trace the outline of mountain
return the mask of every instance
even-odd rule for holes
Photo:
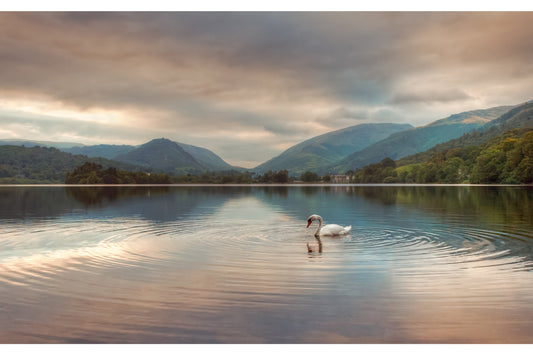
[[[163,172],[175,174],[192,173],[199,173],[208,169],[200,163],[190,154],[177,143],[163,138],[152,140],[126,153],[115,156],[115,160],[152,169]]]
[[[177,149],[178,155],[174,161],[180,162],[180,156],[183,156],[183,150],[191,156],[202,167],[201,170],[207,170],[216,171],[236,169],[227,163],[214,153],[208,149],[164,139],[170,149],[176,149],[174,144],[177,144],[181,149]],[[61,150],[75,154],[82,154],[91,157],[103,157],[109,159],[122,161],[122,159],[129,160],[131,157],[127,154],[142,147],[143,146],[101,144],[101,145],[84,146],[65,148]],[[143,148],[145,156],[143,166],[158,169],[154,166],[149,164],[153,159],[158,160],[160,156],[147,157],[150,153]],[[173,170],[170,166],[165,166],[167,171]],[[176,168],[180,169],[180,165],[175,165]],[[134,156],[139,153],[133,153]]]
[[[501,132],[507,131],[511,129],[530,127],[533,127],[533,101],[530,101],[523,104],[517,106],[507,112],[497,119],[490,122],[485,125],[484,129],[488,130],[494,127],[498,129]]]
[[[279,155],[256,167],[252,170],[259,173],[263,173],[269,170],[273,171],[287,169],[291,175],[299,175],[307,171],[316,171],[341,159],[372,144],[389,136],[393,133],[406,130],[413,127],[408,124],[404,124],[383,123],[381,124],[362,124],[345,128],[314,137],[298,144],[288,149]]]
[[[37,146],[29,147],[9,145],[2,145],[0,148],[0,183],[64,183],[66,175],[66,173],[87,162],[89,162],[101,165],[105,168],[113,167],[119,169],[131,171],[140,171],[142,168],[121,162],[113,161],[102,158],[91,158],[81,155],[74,155],[64,152],[52,147],[43,147]]]
[[[78,154],[85,155],[89,157],[102,157],[108,159],[113,159],[118,155],[127,153],[136,148],[135,146],[127,145],[119,145],[103,144],[98,145],[82,146],[77,146],[65,148],[59,148],[63,151],[68,152],[74,154]]]
[[[512,129],[492,137],[483,143],[448,149],[431,154],[419,153],[426,159],[412,164],[408,159],[402,159],[396,162],[387,158],[378,163],[367,165],[353,175],[352,182],[357,183],[432,183],[517,184],[533,184],[533,127],[525,127]]]
[[[354,174],[352,182],[359,183],[483,183],[491,184],[495,183],[524,184],[533,183],[533,101],[516,106],[496,119],[491,121],[479,129],[452,140],[437,145],[425,151],[394,161],[389,158],[366,166]]]
[[[106,159],[122,161],[120,157],[124,156],[129,159],[126,154],[141,147],[142,146],[104,144],[96,145],[84,145],[79,143],[59,142],[43,141],[25,140],[5,139],[0,141],[0,146],[5,145],[9,145],[31,147],[37,146],[48,147],[53,147],[65,152],[77,155],[84,155],[88,157],[101,157]],[[243,170],[242,168],[234,167],[227,163],[217,155],[208,149],[178,142],[174,142],[186,152],[202,167],[201,170],[217,171],[230,170]],[[157,169],[149,164],[141,166]],[[180,169],[180,165],[176,166],[178,172]],[[152,158],[158,160],[157,155]],[[146,162],[149,162],[153,159],[147,159]],[[182,153],[180,149],[178,155]],[[179,161],[178,157],[175,161]]]
[[[424,126],[393,134],[387,138],[375,143],[364,149],[350,155],[338,162],[321,171],[321,173],[330,172],[344,172],[361,168],[369,164],[376,163],[385,158],[389,158],[395,160],[424,151],[436,145],[461,136],[466,133],[484,126],[489,122],[501,116],[513,108],[512,106],[500,106],[482,110],[470,111],[452,115]]]
[[[483,125],[497,118],[512,108],[514,106],[501,106],[495,108],[476,110],[455,114],[453,114],[447,118],[441,119],[427,125],[428,126],[435,126],[451,124],[476,124]]]
[[[211,151],[205,148],[195,146],[177,142],[175,143],[179,146],[193,157],[203,166],[208,170],[214,171],[231,170],[233,169],[240,170],[241,168],[234,167],[227,163],[221,158],[217,155]]]
[[[511,130],[533,127],[533,102],[529,102],[517,106],[507,112],[496,119],[491,121],[476,131],[470,132],[462,136],[437,145],[425,151],[409,156],[403,158],[398,161],[398,165],[404,165],[425,162],[429,160],[436,153],[458,148],[462,148],[470,146],[480,145],[487,142],[491,139]]]

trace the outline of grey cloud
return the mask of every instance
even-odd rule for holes
[[[362,121],[407,120],[412,123],[430,119],[426,106],[431,103],[434,118],[440,118],[475,105],[512,104],[527,100],[533,89],[533,45],[533,13],[391,13],[387,12],[267,13],[9,13],[0,13],[0,95],[5,98],[18,98],[55,101],[76,110],[106,109],[136,113],[140,132],[171,132],[177,136],[188,134],[198,138],[216,136],[217,127],[222,124],[224,131],[266,131],[272,133],[272,140],[261,143],[264,150],[323,132],[316,127],[336,129]],[[146,136],[132,128],[116,134],[130,140]],[[70,122],[55,125],[56,129],[71,129]],[[85,127],[99,134],[99,125]],[[42,126],[42,133],[51,134]]]
[[[327,117],[328,119],[349,118],[359,120],[367,120],[371,118],[369,112],[364,110],[352,109],[344,107],[340,107],[335,110],[329,115]]]
[[[472,99],[473,97],[467,93],[461,90],[451,88],[453,89],[437,89],[404,91],[394,94],[390,100],[390,104],[426,103],[445,103],[457,101],[463,101]]]
[[[405,117],[401,114],[389,108],[370,109],[339,107],[326,116],[318,118],[317,121],[329,127],[345,127],[367,122],[381,123],[390,122],[401,122],[405,120]]]
[[[422,69],[446,67],[465,61],[489,62],[499,59],[524,61],[532,51],[525,40],[533,29],[525,22],[531,15],[493,15],[488,21],[483,14],[464,14],[320,13],[115,13],[31,14],[4,15],[6,26],[18,41],[13,41],[13,37],[4,38],[2,58],[24,50],[22,65],[9,60],[2,75],[6,78],[4,86],[32,83],[36,90],[46,90],[49,94],[81,106],[112,104],[160,106],[159,96],[198,96],[217,99],[247,99],[256,95],[276,102],[320,98],[345,102],[360,102],[370,106],[378,106],[390,99],[389,92],[396,81]],[[498,23],[503,31],[509,28],[519,33],[518,40],[502,41],[499,36],[480,38],[475,25],[491,21]],[[521,31],[506,18],[518,17]],[[499,34],[498,30],[491,27],[489,32]],[[492,48],[493,44],[504,49]]]

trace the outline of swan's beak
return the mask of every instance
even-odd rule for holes
[[[313,220],[308,220],[307,227],[305,228],[307,228],[311,225],[312,221]]]

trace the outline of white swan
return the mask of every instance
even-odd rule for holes
[[[315,214],[308,217],[307,229],[313,221],[318,219],[319,223],[318,229],[317,229],[314,236],[330,236],[343,235],[348,234],[352,227],[351,226],[343,227],[339,225],[335,224],[329,224],[322,227],[323,221],[321,216]]]

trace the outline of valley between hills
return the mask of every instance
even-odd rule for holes
[[[332,182],[331,175],[344,175],[345,182],[362,183],[490,183],[528,184],[533,182],[533,101],[513,106],[502,106],[459,113],[419,127],[406,124],[386,123],[360,124],[320,135],[296,144],[275,157],[251,169],[247,169],[230,165],[214,152],[207,149],[162,138],[157,138],[139,146],[106,144],[90,145],[62,142],[46,142],[29,140],[0,140],[0,184],[93,183],[285,183],[297,181],[312,182]]]

